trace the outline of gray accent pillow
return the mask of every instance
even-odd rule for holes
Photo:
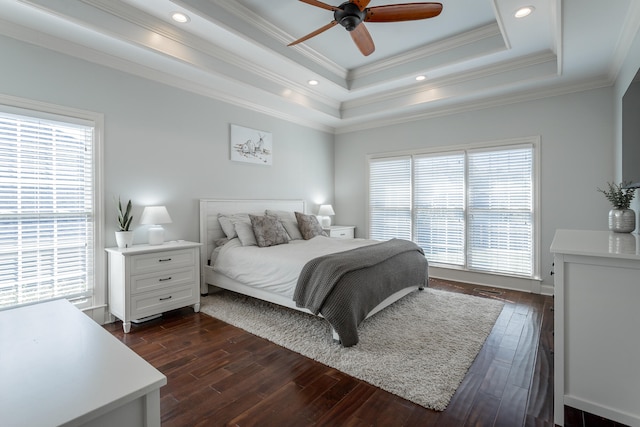
[[[284,227],[291,240],[302,240],[303,238],[298,226],[297,220],[294,212],[288,211],[276,211],[267,209],[265,212],[267,216],[268,215],[278,218]]]
[[[255,238],[259,247],[268,247],[288,243],[289,239],[288,235],[283,225],[277,217],[267,215],[261,216],[249,215]]]
[[[294,212],[296,217],[299,229],[304,239],[307,240],[317,236],[327,236],[315,215],[309,215],[298,212]]]

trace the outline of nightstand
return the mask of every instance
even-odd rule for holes
[[[353,239],[355,236],[355,226],[344,226],[334,225],[336,226],[323,227],[323,230],[327,233],[329,237],[348,239]]]
[[[199,253],[201,244],[195,242],[180,241],[166,243],[159,245],[137,245],[127,248],[106,248],[108,259],[109,312],[123,321],[124,333],[130,332],[131,323],[150,316],[158,315],[166,311],[192,305],[195,312],[200,311],[200,280]]]

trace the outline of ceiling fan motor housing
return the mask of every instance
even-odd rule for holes
[[[349,31],[353,31],[364,19],[366,15],[366,10],[362,11],[353,3],[349,2],[345,2],[339,6],[334,12],[334,19],[338,22]]]

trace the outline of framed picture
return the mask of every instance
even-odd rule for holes
[[[271,165],[273,149],[272,144],[272,133],[254,129],[232,124],[231,123],[230,142],[231,161],[235,161],[252,163],[264,165]]]

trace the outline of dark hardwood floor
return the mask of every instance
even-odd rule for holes
[[[188,308],[167,313],[160,319],[133,326],[130,334],[123,334],[121,322],[105,325],[106,329],[166,375],[169,383],[161,389],[162,426],[395,426],[553,426],[553,301],[551,297],[432,279],[429,284],[433,288],[502,300],[505,306],[491,333],[446,410],[442,412],[431,411],[213,318]]]

